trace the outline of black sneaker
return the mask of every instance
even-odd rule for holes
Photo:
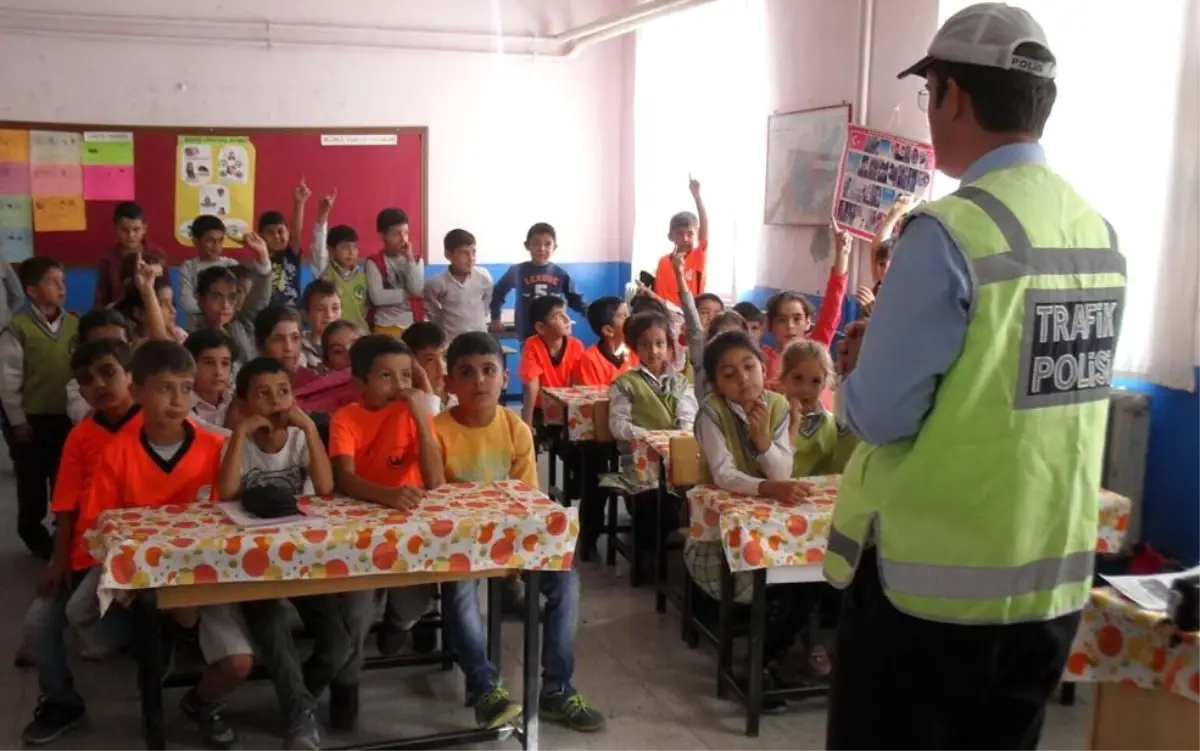
[[[359,694],[357,685],[348,686],[330,685],[330,728],[337,731],[352,730],[356,725],[359,713]]]
[[[35,710],[33,720],[25,727],[22,737],[25,743],[32,745],[44,745],[56,740],[84,719],[85,711],[83,705],[70,705],[47,702],[43,699],[39,699],[39,704]]]
[[[473,703],[476,721],[479,728],[484,729],[494,729],[514,722],[522,713],[522,706],[512,700],[506,688],[498,684],[494,689],[476,699]]]
[[[542,693],[539,700],[539,715],[546,720],[558,723],[578,732],[596,732],[602,730],[606,723],[604,716],[598,711],[589,706],[584,696],[577,691],[560,691],[556,693]]]
[[[199,725],[202,739],[206,747],[224,750],[233,748],[237,741],[237,735],[233,728],[224,720],[221,714],[223,708],[221,704],[205,702],[199,698],[194,688],[183,697],[180,705],[181,709],[187,717]]]

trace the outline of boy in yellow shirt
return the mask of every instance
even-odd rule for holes
[[[498,404],[506,378],[502,349],[493,337],[484,332],[467,332],[456,337],[447,351],[447,393],[455,395],[458,403],[433,419],[445,464],[445,479],[449,482],[491,482],[513,479],[537,488],[537,479],[532,432],[516,413]],[[574,639],[579,617],[579,579],[576,570],[541,573],[541,593],[546,599],[544,623],[543,684],[538,711],[544,719],[559,722],[579,732],[594,732],[604,728],[604,716],[591,707],[571,683],[574,667]],[[510,723],[523,712],[500,682],[497,669],[488,659],[475,579],[445,585],[444,607],[454,612],[448,626],[450,639],[467,680],[468,696],[480,728],[495,728]]]

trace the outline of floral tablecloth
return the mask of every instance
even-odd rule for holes
[[[514,481],[501,482],[449,484],[428,492],[418,508],[402,511],[344,497],[302,499],[307,507],[325,518],[315,522],[278,528],[244,528],[234,525],[214,503],[198,502],[190,505],[122,509],[105,512],[87,538],[92,553],[103,565],[100,590],[142,589],[198,583],[329,578],[397,572],[460,572],[495,569],[570,570],[578,532],[577,511],[557,504],[537,490]]]
[[[682,430],[657,430],[643,432],[630,443],[631,461],[631,471],[638,482],[652,486],[659,485],[661,473],[660,464],[669,470],[670,464],[670,442],[672,438],[693,436],[693,432]]]
[[[1162,613],[1142,610],[1109,588],[1093,589],[1067,663],[1064,680],[1079,682],[1118,682],[1137,687],[1171,692],[1200,703],[1200,647],[1197,633],[1178,633]]]
[[[595,439],[594,406],[598,403],[608,401],[609,388],[601,386],[575,386],[573,387],[558,387],[541,389],[543,397],[542,404],[543,418],[546,424],[566,426],[568,438],[573,441],[590,440]]]
[[[814,485],[814,493],[805,501],[785,504],[769,499],[732,493],[710,485],[697,486],[688,493],[691,515],[691,537],[701,540],[723,540],[730,567],[733,571],[782,566],[817,564],[823,561],[840,475],[803,478]],[[1107,490],[1100,490],[1097,552],[1119,551],[1125,536],[1131,504],[1129,499]]]

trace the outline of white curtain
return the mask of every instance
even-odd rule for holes
[[[732,299],[738,278],[754,278],[761,227],[766,144],[767,84],[764,1],[760,0],[719,0],[649,24],[637,32],[634,104],[634,244],[631,261],[635,279],[640,270],[654,271],[658,258],[669,251],[669,218],[676,212],[694,209],[688,186],[689,173],[702,183],[702,192],[711,221],[706,290]]]
[[[1200,0],[1155,0],[1151,2],[1096,2],[1092,0],[1009,0],[1010,4],[1027,9],[1043,27],[1058,64],[1058,97],[1043,139],[1051,167],[1070,180],[1079,192],[1114,225],[1127,261],[1128,288],[1116,365],[1121,374],[1182,390],[1194,389],[1194,367],[1200,363],[1198,288],[1200,281],[1200,60],[1197,44]],[[942,21],[973,0],[943,0],[938,9]],[[940,180],[934,184],[938,194],[954,188],[952,181]]]

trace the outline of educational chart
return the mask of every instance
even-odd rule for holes
[[[934,169],[934,153],[931,145],[906,139],[887,133],[858,126],[850,126],[837,187],[837,203],[834,221],[839,228],[863,239],[872,239],[895,202],[903,196],[920,197],[928,191]]]
[[[195,217],[202,214],[214,215],[222,219],[227,229],[225,247],[239,247],[243,236],[254,226],[255,148],[249,137],[182,136],[178,137],[176,174],[175,223],[177,240],[184,245],[191,245],[190,226]]]
[[[84,133],[82,154],[83,176],[83,197],[89,201],[126,201],[134,199],[134,145],[132,132],[118,132],[99,131]]]
[[[785,225],[828,226],[831,217],[850,115],[850,105],[837,106],[770,116],[768,124],[766,186],[764,223]]]
[[[85,230],[87,226],[83,192],[83,175],[81,161],[82,137],[80,133],[32,129],[29,133],[29,171],[33,229],[38,232],[61,232]]]
[[[29,132],[22,130],[0,130],[0,255],[11,263],[20,262],[32,256],[33,223],[30,197]]]

